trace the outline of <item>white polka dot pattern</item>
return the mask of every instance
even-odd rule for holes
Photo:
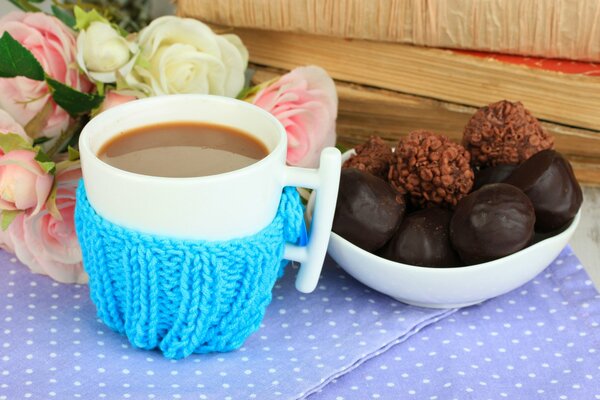
[[[261,328],[237,351],[225,354],[195,355],[177,361],[164,359],[159,353],[132,349],[124,337],[112,332],[95,318],[95,309],[89,299],[87,286],[58,284],[45,277],[32,274],[9,255],[0,251],[0,399],[111,399],[282,399],[303,397],[327,385],[330,380],[355,368],[365,360],[403,340],[425,326],[447,315],[453,311],[428,310],[404,305],[366,288],[346,275],[329,260],[317,290],[311,294],[301,294],[294,289],[293,281],[296,271],[288,270],[285,277],[278,282]]]
[[[386,399],[550,399],[600,399],[600,296],[570,249],[566,248],[558,259],[547,269],[526,285],[508,294],[476,306],[466,308],[410,337],[405,343],[393,347],[383,354],[366,362],[350,373],[329,384],[321,392],[311,396],[311,400]]]

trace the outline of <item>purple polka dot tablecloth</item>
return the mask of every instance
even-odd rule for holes
[[[261,327],[238,351],[223,354],[197,355],[175,361],[164,359],[159,353],[132,349],[125,338],[107,329],[96,317],[86,286],[58,284],[45,277],[32,274],[8,254],[0,251],[0,399],[243,399],[285,399],[308,398],[312,400],[383,399],[600,399],[600,297],[576,257],[567,247],[552,264],[532,281],[512,292],[478,305],[458,310],[433,310],[407,306],[368,289],[347,275],[331,260],[327,260],[318,290],[311,294],[298,293],[293,286],[294,270],[290,268],[274,289],[274,297]]]
[[[309,400],[380,399],[427,399],[431,400],[472,399],[572,399],[576,400],[600,399],[600,296],[571,249],[567,247],[549,267],[529,283],[507,294],[475,306],[462,309],[441,321],[427,327],[400,345],[395,346],[380,356],[367,361],[350,373],[332,382],[319,393],[311,396]]]
[[[111,331],[96,318],[94,305],[89,299],[88,286],[59,284],[46,277],[33,274],[9,254],[0,251],[0,399],[195,399],[292,399],[305,397],[324,387],[333,379],[350,371],[369,358],[406,339],[421,329],[453,312],[406,306],[371,290],[352,279],[331,261],[327,261],[318,288],[312,294],[302,294],[294,289],[295,268],[290,266],[274,288],[272,301],[260,329],[247,340],[243,347],[234,352],[205,355],[194,355],[182,360],[167,360],[158,352],[132,349],[125,337]]]

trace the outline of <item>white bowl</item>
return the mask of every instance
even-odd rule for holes
[[[476,304],[488,299],[504,294],[519,287],[532,279],[550,264],[567,244],[572,236],[580,220],[580,210],[568,228],[554,236],[543,240],[511,255],[485,263],[461,267],[437,268],[414,266],[388,260],[365,251],[335,233],[331,233],[328,249],[330,256],[349,274],[362,283],[373,289],[390,296],[404,303],[423,307],[438,308],[455,308]],[[347,159],[353,153],[345,152],[343,159]]]
[[[435,268],[414,266],[391,261],[367,252],[338,235],[332,231],[328,248],[328,253],[345,271],[362,283],[380,292],[388,295],[402,302],[418,306],[436,308],[451,308],[468,306],[508,292],[519,287],[532,279],[549,265],[559,254],[571,238],[580,220],[580,211],[567,229],[554,237],[548,238],[511,255],[481,264],[449,268]]]

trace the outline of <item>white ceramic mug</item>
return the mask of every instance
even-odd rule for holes
[[[322,151],[319,170],[286,166],[287,136],[283,125],[269,113],[249,103],[229,98],[205,95],[171,95],[134,101],[108,110],[93,118],[83,129],[79,141],[82,168],[88,200],[99,215],[116,224],[142,232],[183,239],[210,240],[224,240],[243,237],[256,233],[271,223],[276,214],[284,185],[315,189],[317,193],[314,215],[307,245],[303,247],[287,244],[284,258],[302,263],[296,281],[297,290],[310,293],[316,287],[326,252],[338,192],[341,159],[340,152],[334,148],[327,148]],[[206,122],[238,128],[255,137],[267,146],[269,155],[248,167],[217,175],[188,178],[171,178],[142,175],[115,168],[100,160],[97,154],[105,143],[131,129],[170,121],[177,122]]]

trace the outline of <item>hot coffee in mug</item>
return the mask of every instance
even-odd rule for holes
[[[101,160],[117,168],[144,175],[167,177],[196,177],[220,174],[249,166],[267,156],[269,152],[266,145],[244,131],[221,125],[195,122],[172,122],[146,126],[125,132],[107,142],[99,151],[98,155]]]
[[[302,263],[296,282],[298,290],[309,292],[316,286],[327,247],[337,195],[341,158],[339,151],[333,148],[323,149],[319,170],[286,166],[287,134],[281,123],[269,113],[249,103],[229,98],[205,95],[171,95],[138,100],[108,110],[93,118],[83,129],[79,142],[83,175],[89,203],[99,215],[111,222],[144,233],[186,240],[220,241],[241,238],[257,233],[270,224],[277,212],[283,188],[288,185],[316,189],[316,202],[307,246],[286,245],[284,258]]]

